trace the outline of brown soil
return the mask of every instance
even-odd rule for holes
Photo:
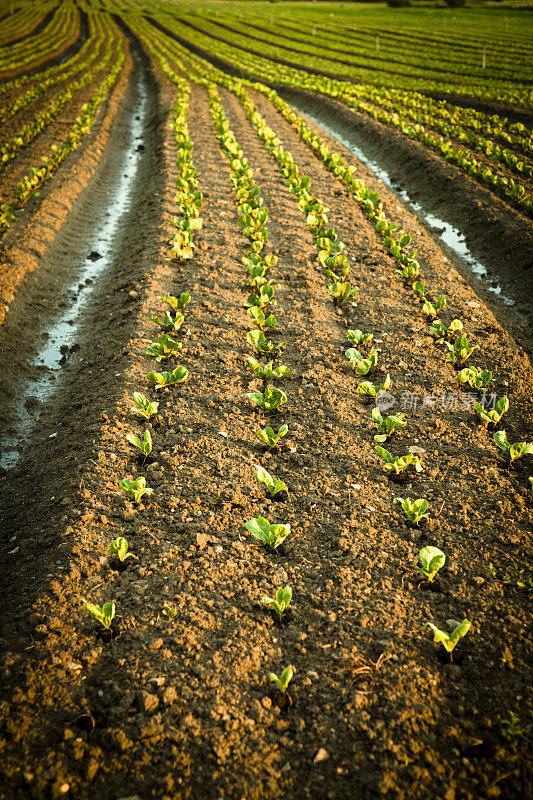
[[[533,514],[525,465],[508,471],[490,436],[469,411],[436,406],[406,410],[408,425],[389,446],[398,455],[413,445],[423,449],[423,471],[401,486],[387,479],[374,448],[370,407],[355,395],[356,380],[345,359],[347,326],[373,332],[381,353],[375,380],[390,372],[397,411],[404,396],[463,397],[443,350],[430,341],[420,307],[392,274],[394,263],[352,200],[262,97],[253,97],[330,210],[330,221],[345,243],[360,294],[357,305],[337,309],[327,295],[311,234],[275,162],[267,153],[236,98],[223,91],[225,109],[253,169],[269,212],[269,249],[279,255],[275,340],[287,342],[282,360],[294,373],[283,385],[289,400],[271,424],[288,423],[286,443],[276,454],[265,453],[254,432],[270,420],[253,410],[244,393],[258,386],[246,364],[248,320],[244,310],[242,248],[228,164],[219,151],[203,89],[192,90],[190,130],[205,208],[194,259],[179,265],[166,259],[174,205],[175,149],[168,119],[174,92],[154,65],[156,83],[138,199],[117,243],[117,260],[87,312],[86,333],[64,376],[55,406],[44,409],[28,458],[0,484],[3,504],[1,578],[4,593],[0,701],[2,800],[18,798],[295,798],[525,798],[532,790],[527,768],[528,668],[531,650],[526,591],[492,576],[513,575],[531,558]],[[426,284],[448,296],[446,319],[463,318],[469,339],[482,347],[474,362],[495,370],[494,391],[509,394],[511,405],[505,425],[510,441],[531,437],[532,369],[528,359],[409,211],[380,185],[388,214],[415,236]],[[143,353],[157,332],[149,317],[162,311],[162,294],[191,290],[182,340],[188,383],[159,393],[160,409],[152,429],[155,461],[143,467],[124,438],[147,427],[131,411],[133,390],[156,399],[144,376],[154,363]],[[46,275],[35,271],[8,314],[21,326],[39,276],[51,276],[53,256],[66,268],[76,220],[55,223]],[[468,617],[474,624],[449,663],[421,627],[429,619],[445,629],[447,620]],[[244,530],[244,522],[259,514],[293,527],[281,553],[266,552]],[[448,562],[431,590],[419,582],[416,553],[426,543],[444,549]],[[410,527],[392,499],[398,495],[428,498],[431,516],[419,529]],[[118,607],[110,639],[79,606],[80,596],[97,603],[113,599]],[[145,475],[155,494],[138,509],[125,501],[117,482],[126,475]],[[281,627],[265,609],[260,598],[287,584],[293,588],[292,610]],[[265,677],[291,663],[295,668],[290,705],[281,708]],[[270,501],[252,476],[258,462],[288,484],[289,496]],[[125,535],[138,559],[121,572],[108,556],[109,540]],[[502,732],[512,712],[518,714],[522,731],[507,739]],[[115,131],[104,158],[118,157],[122,143]],[[164,602],[176,605],[175,620],[162,616]],[[90,195],[80,194],[80,215]]]

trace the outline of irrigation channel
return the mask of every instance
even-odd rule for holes
[[[33,329],[33,340],[39,348],[27,360],[23,375],[11,382],[14,416],[0,434],[0,468],[12,470],[19,462],[27,448],[45,405],[55,403],[57,394],[65,391],[65,382],[77,382],[77,370],[65,369],[73,353],[81,350],[79,361],[83,361],[83,344],[89,332],[90,305],[103,302],[98,297],[104,284],[112,278],[118,264],[124,257],[125,237],[136,225],[140,197],[145,184],[143,167],[148,155],[145,144],[154,110],[153,106],[155,93],[149,83],[151,79],[145,59],[137,43],[130,40],[134,64],[129,91],[129,101],[125,102],[115,124],[113,152],[107,163],[102,165],[79,200],[67,222],[60,230],[41,262],[39,274],[44,275],[67,257],[70,266],[68,282],[56,287],[57,297],[48,297],[46,305],[60,312],[41,321],[41,325]],[[13,317],[24,316],[30,303],[33,288],[31,279],[26,292],[21,292],[12,306]]]

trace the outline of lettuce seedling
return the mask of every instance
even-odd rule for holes
[[[132,558],[138,561],[138,557],[130,552],[128,552],[128,544],[127,540],[123,537],[117,537],[117,539],[111,541],[109,547],[111,554],[115,556],[122,562],[126,561],[128,558]]]
[[[277,479],[272,477],[268,471],[259,465],[256,468],[255,477],[258,482],[263,484],[267,489],[271,497],[273,497],[277,494],[283,491],[288,491],[285,483]]]
[[[277,325],[277,321],[274,315],[270,314],[267,317],[260,308],[255,306],[248,308],[247,313],[250,318],[257,326],[262,331],[269,327],[274,327]]]
[[[463,324],[459,319],[454,319],[448,328],[439,320],[434,320],[429,329],[429,333],[437,338],[438,341],[443,341],[452,337],[454,334],[463,329]]]
[[[150,317],[150,320],[161,327],[165,332],[177,332],[181,327],[185,319],[182,313],[177,312],[174,317],[166,310],[163,320],[156,316]]]
[[[128,494],[132,498],[134,502],[139,502],[145,494],[149,496],[153,493],[153,489],[146,486],[146,479],[143,477],[138,477],[134,482],[127,479],[122,479],[119,484],[120,488]]]
[[[427,517],[426,513],[428,506],[428,502],[424,499],[420,498],[416,500],[412,501],[408,498],[404,499],[400,497],[396,497],[393,502],[395,504],[400,503],[403,510],[407,516],[416,526],[422,518]]]
[[[190,293],[186,292],[181,293],[179,298],[168,294],[165,297],[161,298],[162,301],[170,304],[173,309],[177,312],[178,310],[182,309],[190,302],[191,298]]]
[[[382,385],[374,384],[369,381],[364,381],[359,384],[356,390],[356,393],[363,396],[378,397],[380,392],[389,390],[391,383],[390,376],[388,373]]]
[[[388,437],[392,435],[397,430],[405,427],[407,423],[404,419],[404,414],[400,412],[400,413],[383,418],[379,408],[375,407],[372,411],[372,419],[378,426],[380,434],[374,436],[374,440],[381,443],[386,441]]]
[[[422,308],[422,313],[423,313],[429,316],[433,319],[435,318],[440,310],[446,306],[446,299],[444,295],[442,295],[433,303],[426,298]]]
[[[363,376],[367,374],[371,369],[377,365],[379,349],[375,348],[372,348],[369,354],[366,358],[355,348],[350,348],[344,353],[349,361],[352,368],[358,375]]]
[[[150,419],[157,412],[159,404],[158,402],[152,402],[148,401],[142,393],[136,392],[133,395],[133,399],[135,403],[140,414],[147,419]]]
[[[401,270],[399,269],[394,270],[394,274],[398,275],[404,280],[405,284],[413,283],[420,273],[420,269],[419,264],[415,259],[411,258],[405,266]]]
[[[502,417],[509,409],[509,401],[506,395],[497,400],[495,409],[488,411],[478,402],[475,403],[474,410],[483,422],[494,425],[498,424]]]
[[[341,303],[351,297],[357,299],[358,287],[350,285],[350,282],[334,282],[327,286],[328,293],[338,302]]]
[[[142,441],[137,435],[133,434],[127,434],[126,437],[127,441],[138,449],[143,456],[148,456],[152,450],[152,441],[150,431],[146,430]]]
[[[412,287],[415,294],[421,299],[425,299],[425,289],[424,285],[422,281],[415,281]]]
[[[261,598],[263,603],[274,609],[278,615],[281,622],[282,615],[288,607],[292,599],[292,590],[288,585],[284,588],[279,588],[276,593],[275,597],[271,598],[264,596]]]
[[[269,673],[269,678],[270,682],[275,684],[278,689],[281,693],[285,694],[288,686],[294,674],[293,666],[287,666],[283,671],[280,679],[273,673]]]
[[[459,640],[465,636],[471,627],[471,623],[466,618],[463,622],[456,626],[454,630],[449,634],[439,629],[432,622],[427,622],[424,627],[430,627],[434,634],[434,643],[442,643],[448,653],[450,653],[450,657]]]
[[[286,539],[290,532],[290,524],[270,524],[262,515],[247,522],[245,526],[252,536],[275,550]]]
[[[476,350],[480,348],[477,346],[469,347],[466,336],[467,335],[463,334],[456,338],[455,343],[444,342],[450,353],[449,362],[453,364],[460,363],[464,363],[472,354]]]
[[[261,309],[265,308],[269,305],[276,305],[277,300],[274,300],[275,290],[273,286],[267,284],[260,287],[258,294],[254,293],[251,294],[244,303],[245,307],[257,307]]]
[[[492,379],[492,372],[487,370],[479,370],[474,366],[470,367],[463,368],[458,374],[457,377],[460,384],[468,383],[470,387],[479,391],[487,389],[489,384]]]
[[[373,338],[373,334],[369,333],[363,333],[361,330],[358,329],[354,330],[347,330],[346,333],[347,337],[351,344],[355,346],[361,346],[367,344],[371,342]]]
[[[178,614],[178,610],[176,606],[173,602],[165,601],[163,605],[162,614],[168,618],[171,621],[175,620]]]
[[[495,443],[504,453],[507,457],[510,464],[516,460],[527,454],[533,454],[533,443],[520,442],[511,445],[508,441],[506,436],[506,432],[502,430],[495,433],[494,432],[493,439]]]
[[[265,354],[272,353],[275,355],[279,354],[284,348],[286,344],[282,343],[276,345],[271,341],[266,339],[265,334],[260,330],[256,329],[252,331],[249,331],[246,338],[248,343],[257,350],[258,353]]]
[[[179,353],[182,348],[181,342],[175,341],[169,334],[164,333],[159,336],[157,342],[153,343],[147,347],[146,354],[155,357],[157,362],[161,362],[163,360]]]
[[[434,578],[445,562],[446,558],[444,553],[436,547],[432,546],[426,546],[419,551],[419,559],[420,563],[419,570],[428,582],[432,582]]]
[[[82,598],[81,597],[80,601],[87,611],[97,619],[105,629],[109,629],[115,615],[115,606],[114,602],[110,602],[104,603],[101,607],[91,603]]]
[[[254,358],[250,356],[247,360],[248,364],[258,378],[265,380],[271,380],[291,377],[292,373],[290,369],[284,365],[280,365],[274,368],[272,360],[267,365],[263,365]]]
[[[175,384],[181,383],[185,381],[188,375],[188,371],[183,366],[179,366],[171,372],[167,371],[159,373],[150,370],[147,374],[147,379],[156,384],[156,390]]]
[[[279,445],[279,440],[287,434],[288,430],[288,425],[283,425],[279,427],[277,435],[271,427],[266,427],[256,433],[260,440],[271,449]]]
[[[422,470],[422,465],[419,456],[413,454],[409,454],[399,457],[394,456],[388,451],[380,446],[376,445],[375,449],[385,462],[384,469],[398,475],[410,466],[414,466],[416,471],[419,472]]]
[[[267,412],[273,411],[283,404],[287,402],[287,396],[283,391],[276,388],[265,387],[265,393],[257,392],[246,393],[246,397],[250,398],[256,404]]]

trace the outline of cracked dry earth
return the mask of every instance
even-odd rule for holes
[[[394,261],[351,198],[263,97],[253,99],[330,210],[329,219],[347,248],[359,301],[337,308],[328,295],[312,235],[278,167],[264,147],[235,96],[221,89],[225,113],[252,167],[269,213],[267,250],[280,258],[272,273],[279,283],[273,340],[287,344],[281,358],[294,374],[282,384],[289,402],[270,417],[255,410],[244,394],[261,386],[249,369],[242,238],[228,164],[219,149],[204,89],[192,86],[189,126],[199,184],[205,200],[194,259],[179,264],[168,258],[176,176],[174,139],[168,123],[175,93],[155,62],[149,64],[157,89],[145,138],[146,153],[136,203],[121,233],[116,264],[89,307],[79,349],[65,367],[54,403],[42,411],[37,430],[18,468],[1,476],[2,535],[1,798],[312,798],[524,798],[532,792],[527,766],[528,664],[531,658],[528,593],[517,585],[518,571],[530,561],[533,514],[526,459],[509,471],[487,431],[467,406],[443,347],[433,344],[416,300],[393,274]],[[378,188],[391,220],[413,234],[427,285],[448,297],[445,319],[462,318],[470,341],[481,346],[483,366],[495,372],[494,391],[511,399],[505,426],[510,441],[531,440],[532,371],[529,359],[409,211],[383,185]],[[371,405],[356,394],[357,379],[345,360],[348,327],[372,332],[380,353],[375,382],[390,374],[397,411],[402,405],[408,424],[389,444],[396,455],[418,447],[424,468],[399,485],[388,479],[374,447]],[[162,295],[190,291],[179,361],[190,371],[186,384],[159,392],[159,414],[146,426],[132,410],[134,390],[156,399],[145,378],[154,363],[144,352],[157,331],[149,317],[162,311]],[[265,550],[247,533],[243,523],[259,515],[291,525],[291,534],[277,553]],[[473,626],[449,660],[421,627],[429,620],[441,627],[466,617]],[[430,543],[444,550],[448,561],[431,586],[423,583],[416,567],[419,549]],[[122,477],[143,475],[155,492],[138,507],[126,501],[117,486]],[[79,605],[80,596],[97,603],[114,600],[117,612],[110,636]],[[430,517],[418,527],[408,525],[395,496],[427,497]],[[285,585],[292,586],[293,602],[281,625],[260,600]],[[271,500],[253,478],[258,463],[288,485],[281,500]],[[290,704],[283,704],[268,685],[267,674],[294,666]],[[284,424],[290,429],[278,451],[267,452],[255,434],[259,426]],[[154,446],[149,464],[138,460],[124,436],[150,428]],[[109,555],[109,541],[124,535],[136,557],[120,568]],[[518,714],[523,727],[509,735],[510,715]],[[366,171],[338,144],[337,149],[366,177]],[[17,293],[31,293],[36,270]],[[122,146],[113,132],[105,150]],[[162,614],[166,603],[175,606],[174,619]]]

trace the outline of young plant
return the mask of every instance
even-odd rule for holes
[[[130,552],[128,552],[128,544],[127,540],[123,537],[119,537],[116,539],[111,541],[109,547],[111,554],[115,556],[122,562],[126,561],[129,557],[138,561],[138,557]]]
[[[382,443],[397,430],[405,427],[407,423],[404,419],[404,414],[400,412],[400,413],[383,418],[379,408],[375,407],[372,411],[372,419],[378,426],[380,433],[374,436],[374,441]]]
[[[283,404],[287,402],[287,397],[285,393],[279,389],[266,387],[264,393],[256,392],[246,393],[246,397],[250,398],[255,403],[261,408],[267,412],[274,411]]]
[[[276,301],[274,300],[275,290],[273,286],[267,284],[260,287],[258,293],[253,293],[249,295],[244,305],[249,308],[252,307],[256,307],[260,309],[264,309],[269,305],[276,305]]]
[[[256,329],[252,331],[249,331],[246,338],[248,343],[257,350],[258,353],[265,354],[272,353],[277,356],[286,345],[282,343],[276,345],[271,341],[266,339],[264,333],[260,330]]]
[[[146,495],[150,496],[154,490],[146,486],[146,479],[143,477],[138,477],[134,482],[127,479],[122,479],[119,484],[120,488],[130,496],[136,503],[140,502],[143,496]]]
[[[143,456],[148,456],[152,450],[152,439],[149,430],[145,430],[143,441],[137,435],[133,434],[127,434],[126,438],[128,442],[138,449]]]
[[[292,590],[288,585],[284,588],[279,587],[274,598],[263,596],[262,598],[262,602],[275,610],[281,622],[282,615],[288,607],[292,599]]]
[[[363,333],[360,329],[352,330],[351,329],[346,331],[347,338],[355,347],[365,345],[370,343],[373,338],[373,334],[369,333]]]
[[[467,335],[463,334],[456,338],[455,343],[444,342],[450,353],[449,358],[449,362],[453,364],[462,364],[470,357],[475,350],[479,349],[479,346],[469,347],[466,336]]]
[[[157,362],[161,362],[161,361],[179,353],[182,348],[181,342],[176,341],[168,334],[164,333],[159,336],[157,342],[152,343],[147,347],[146,354],[155,357]]]
[[[432,582],[438,572],[444,564],[446,559],[445,554],[439,549],[433,546],[426,546],[419,551],[419,561],[420,563],[419,570],[428,582]]]
[[[291,370],[287,367],[283,365],[279,365],[278,367],[273,367],[273,360],[264,366],[253,357],[248,357],[247,362],[248,364],[258,378],[265,380],[271,380],[291,377],[292,374]]]
[[[173,317],[170,312],[166,311],[163,320],[156,316],[150,317],[150,320],[161,327],[166,332],[176,332],[180,330],[185,318],[179,311]]]
[[[369,396],[375,398],[379,397],[380,392],[388,391],[391,385],[390,375],[387,374],[384,382],[382,385],[374,384],[369,381],[363,381],[357,386],[356,393],[362,396]]]
[[[357,299],[358,287],[350,285],[350,282],[334,282],[329,284],[327,288],[328,293],[340,304],[352,296],[355,300]]]
[[[433,303],[426,298],[422,308],[422,313],[423,313],[429,316],[433,319],[435,318],[440,310],[446,306],[446,299],[444,295],[442,295]]]
[[[457,377],[460,384],[468,383],[470,387],[479,391],[486,391],[489,383],[492,379],[492,372],[485,370],[479,370],[476,366],[463,368],[458,374]]]
[[[166,601],[163,605],[162,614],[167,617],[168,621],[172,621],[176,619],[178,612],[176,605],[172,602]]]
[[[495,433],[494,432],[493,439],[496,445],[502,450],[509,460],[509,464],[511,464],[516,460],[527,454],[533,454],[533,443],[520,442],[511,445],[508,441],[506,436],[506,432],[502,430]]]
[[[158,402],[152,402],[148,401],[142,393],[136,392],[133,395],[133,399],[137,407],[138,412],[144,417],[148,420],[157,412],[159,404]]]
[[[272,673],[269,674],[269,678],[270,682],[275,684],[279,691],[284,695],[290,682],[294,674],[293,666],[287,666],[283,671],[280,679],[276,674]]]
[[[498,424],[502,417],[509,409],[509,401],[506,395],[497,400],[495,409],[488,411],[478,402],[475,403],[474,410],[484,423],[494,425]]]
[[[351,348],[346,350],[345,354],[349,361],[350,365],[357,375],[362,376],[366,375],[371,369],[377,365],[379,352],[377,348],[372,348],[369,354],[366,358],[355,348]]]
[[[285,483],[271,476],[269,472],[259,465],[256,468],[255,477],[258,482],[263,484],[267,489],[272,498],[277,494],[283,491],[288,491]]]
[[[277,325],[277,321],[274,315],[270,314],[267,317],[262,310],[255,306],[248,308],[247,313],[250,318],[258,328],[262,331],[269,327],[274,327]]]
[[[395,504],[400,503],[403,510],[412,523],[417,525],[422,518],[427,517],[426,513],[428,506],[427,500],[420,498],[416,500],[412,501],[408,498],[404,499],[400,497],[396,497],[393,502]]]
[[[109,629],[115,615],[115,606],[114,602],[110,602],[104,603],[101,607],[91,603],[82,598],[81,597],[80,601],[87,611],[99,621],[105,629]]]
[[[452,652],[459,641],[462,638],[467,634],[471,626],[471,622],[464,618],[463,622],[456,626],[453,631],[449,634],[439,629],[432,622],[427,622],[423,627],[430,627],[434,634],[434,643],[442,643],[447,652],[450,653],[450,659],[452,659]]]
[[[376,445],[375,449],[385,462],[384,467],[386,471],[391,472],[398,475],[407,469],[413,465],[417,473],[422,470],[422,465],[419,456],[412,454],[408,454],[400,457],[394,456],[388,451],[380,446]]]
[[[175,384],[181,383],[185,381],[188,375],[188,372],[186,368],[182,366],[178,366],[173,372],[167,371],[160,373],[152,371],[149,371],[146,376],[148,380],[156,384],[156,390]]]
[[[415,294],[421,299],[425,300],[425,289],[424,285],[422,281],[415,281],[412,287]]]
[[[190,302],[191,298],[190,293],[186,292],[181,293],[179,298],[168,294],[165,297],[161,298],[162,301],[168,303],[173,308],[176,313],[178,310],[182,309]]]
[[[271,449],[278,446],[281,438],[287,434],[288,430],[288,425],[283,425],[279,427],[277,434],[271,427],[266,427],[261,430],[256,432],[256,434],[261,441]]]
[[[290,532],[290,524],[270,524],[262,515],[247,522],[245,526],[252,536],[275,550],[286,539]]]
[[[444,341],[451,338],[459,331],[463,330],[463,324],[459,319],[454,319],[448,328],[439,320],[434,320],[430,327],[429,332],[432,335],[436,337],[437,341]]]

